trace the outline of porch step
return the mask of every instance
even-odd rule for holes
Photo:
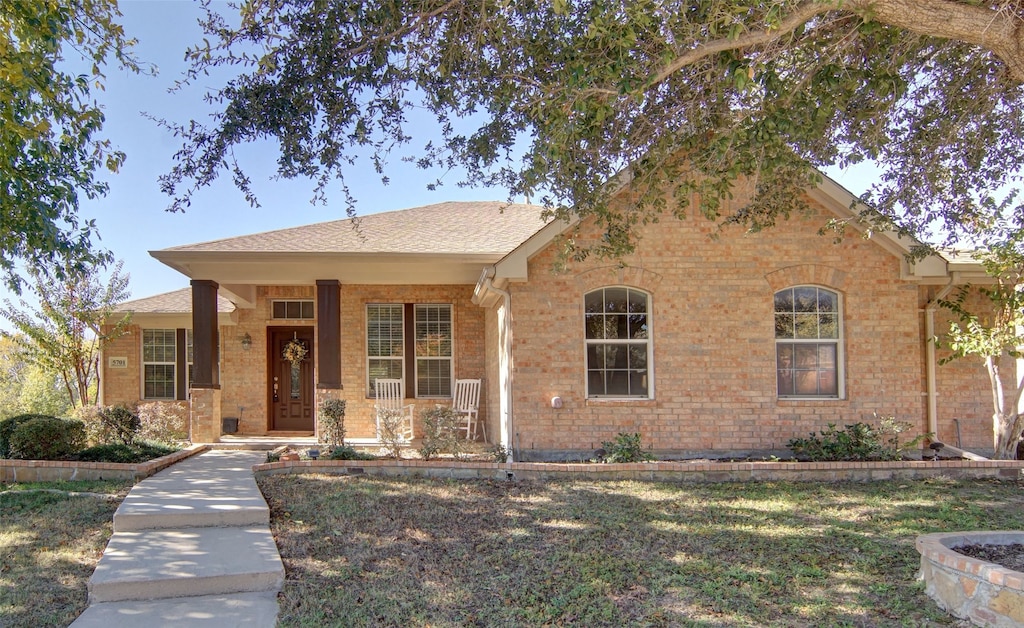
[[[113,519],[114,533],[150,529],[192,528],[222,526],[242,526],[269,525],[269,509],[252,477],[251,465],[260,458],[258,454],[242,455],[238,463],[224,463],[232,458],[225,452],[213,451],[189,459],[136,485],[115,512]]]
[[[268,526],[241,528],[190,528],[174,530],[150,530],[114,533],[89,582],[90,603],[143,600],[262,591],[278,591],[283,582],[284,568]]]
[[[147,628],[179,626],[222,628],[274,628],[278,607],[274,591],[179,598],[159,600],[136,600],[93,604],[71,624],[71,628]]]

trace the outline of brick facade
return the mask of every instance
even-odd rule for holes
[[[566,451],[591,451],[621,432],[641,432],[645,444],[658,451],[692,455],[714,451],[759,452],[784,450],[789,439],[827,426],[874,420],[874,413],[914,423],[915,433],[927,431],[924,368],[924,339],[919,286],[900,279],[900,259],[859,234],[848,233],[838,243],[816,232],[828,217],[822,214],[795,217],[759,234],[746,234],[735,228],[716,233],[716,227],[703,219],[666,220],[640,228],[640,251],[617,263],[590,258],[583,262],[569,262],[563,271],[555,273],[556,253],[552,246],[529,260],[529,282],[509,284],[513,310],[515,440],[523,460]],[[846,393],[842,399],[782,400],[776,395],[773,296],[776,290],[797,285],[819,285],[841,294]],[[652,399],[621,401],[586,399],[583,297],[589,290],[609,286],[629,286],[651,294]],[[964,447],[991,446],[990,423],[978,423],[980,395],[975,392],[976,377],[965,377],[963,364],[941,369],[941,437],[947,438],[953,417],[960,416]],[[585,245],[599,233],[585,222],[572,237]],[[550,407],[554,395],[562,398],[562,409]]]
[[[451,304],[453,313],[454,361],[454,378],[484,378],[486,383],[484,348],[484,310],[472,304],[472,286],[376,286],[342,285],[341,290],[341,329],[342,389],[330,391],[330,395],[347,400],[346,428],[351,438],[375,438],[374,400],[367,398],[366,305],[373,303]],[[238,434],[261,435],[269,433],[267,331],[272,327],[316,326],[316,320],[273,319],[271,303],[275,300],[311,300],[315,298],[315,286],[258,286],[255,308],[235,310],[235,325],[220,325],[220,386],[217,416],[239,418]],[[128,357],[128,367],[121,369],[104,368],[103,403],[108,404],[136,404],[142,397],[142,328],[175,327],[157,321],[147,323],[143,314],[129,329],[129,333],[107,346],[105,356]],[[449,400],[431,398],[406,401],[416,404],[417,426],[420,411]],[[212,438],[214,427],[208,418],[200,428],[203,443]],[[252,343],[249,349],[243,348],[242,339],[248,333]],[[486,420],[486,408],[481,408],[480,417]],[[488,397],[485,384],[482,402]]]
[[[503,416],[502,395],[502,298],[484,308],[473,304],[473,285],[374,285],[340,283],[341,389],[320,390],[317,397],[334,396],[347,400],[346,426],[349,438],[375,438],[374,401],[367,397],[366,312],[367,304],[452,304],[455,378],[483,378],[480,414],[492,442],[510,442],[520,460],[591,452],[621,432],[641,432],[644,444],[661,454],[704,455],[710,452],[782,452],[790,439],[827,427],[889,416],[914,424],[913,434],[927,432],[926,316],[941,286],[922,286],[901,278],[902,257],[851,231],[839,239],[817,232],[832,214],[823,209],[783,221],[773,228],[751,235],[733,227],[721,230],[701,217],[666,219],[640,227],[638,252],[619,260],[589,259],[559,264],[556,245],[543,248],[528,261],[528,280],[502,284],[511,296],[511,417]],[[776,349],[773,296],[777,290],[806,285],[823,287],[841,296],[843,392],[839,399],[780,399],[776,391]],[[627,286],[650,295],[650,399],[620,400],[587,398],[584,334],[584,295],[594,289]],[[238,307],[219,329],[220,387],[215,416],[239,418],[239,434],[260,435],[270,432],[268,400],[268,330],[274,327],[317,326],[317,320],[282,320],[272,318],[273,299],[316,300],[316,287],[309,285],[256,286],[254,308]],[[980,363],[964,360],[937,367],[938,439],[956,445],[969,449],[986,450],[992,446],[990,389]],[[128,368],[103,368],[104,403],[134,403],[141,397],[141,329],[183,326],[159,324],[159,315],[140,316],[126,335],[108,346],[104,356],[128,357]],[[601,231],[586,221],[568,234],[585,248]],[[417,436],[419,412],[447,399],[408,399],[417,405]],[[948,329],[948,312],[934,311],[936,332]],[[512,426],[507,441],[500,437],[502,423]],[[246,334],[253,341],[249,350],[242,346]],[[561,398],[561,408],[551,407],[553,397]]]

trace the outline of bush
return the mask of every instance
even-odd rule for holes
[[[602,446],[605,451],[603,461],[609,463],[625,463],[642,462],[654,460],[654,456],[643,450],[640,433],[629,434],[620,432],[612,442],[602,442]]]
[[[863,422],[849,424],[842,430],[836,429],[836,425],[831,423],[822,431],[820,437],[813,432],[806,438],[795,438],[786,443],[798,459],[810,461],[888,461],[901,460],[908,449],[918,446],[928,435],[922,434],[901,444],[899,436],[913,426],[909,423],[896,421],[894,417],[880,417],[878,428]]]
[[[159,443],[140,442],[133,445],[126,445],[122,443],[118,443],[99,445],[82,450],[73,456],[73,460],[92,462],[130,463],[140,463],[167,455],[178,449]]]
[[[380,410],[379,415],[379,421],[378,425],[379,431],[378,437],[381,443],[385,455],[397,459],[401,459],[401,449],[407,441],[403,433],[405,425],[405,415],[402,410]]]
[[[15,428],[10,438],[10,457],[20,459],[45,460],[63,460],[81,450],[87,443],[84,423],[79,420],[40,416],[22,423]]]
[[[103,442],[112,442],[127,445],[133,444],[141,427],[141,421],[138,415],[130,409],[124,406],[108,406],[100,409],[99,418],[104,430],[110,436]]]
[[[424,460],[429,460],[443,453],[453,454],[456,459],[460,458],[463,452],[459,435],[461,422],[458,414],[450,407],[441,406],[426,410],[421,413],[424,433],[420,452]]]
[[[377,458],[374,455],[359,451],[350,446],[342,445],[332,449],[325,457],[330,460],[373,460]]]
[[[188,440],[188,426],[189,416],[187,405],[181,402],[156,401],[140,403],[138,407],[138,416],[141,424],[137,435],[137,439],[172,445],[180,443]]]
[[[346,400],[329,398],[322,401],[319,408],[318,418],[320,437],[320,441],[334,448],[345,445],[344,440],[346,433],[345,426]]]
[[[11,446],[10,440],[13,433],[18,426],[30,420],[38,418],[54,418],[47,415],[31,414],[23,414],[10,417],[0,422],[0,458],[10,458]]]

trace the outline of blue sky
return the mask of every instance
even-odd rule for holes
[[[124,271],[130,274],[132,298],[140,298],[188,286],[188,278],[151,258],[147,251],[180,245],[347,217],[340,193],[329,197],[327,206],[309,204],[313,186],[309,181],[272,180],[278,150],[271,143],[250,147],[239,153],[262,206],[252,209],[227,176],[195,196],[190,211],[176,214],[165,212],[169,200],[159,189],[158,177],[170,170],[173,154],[181,144],[171,134],[143,116],[141,112],[183,123],[192,118],[201,119],[208,110],[202,99],[204,82],[182,93],[167,93],[186,68],[183,51],[203,38],[196,20],[201,13],[195,0],[122,0],[123,24],[128,35],[138,40],[137,57],[158,67],[156,76],[137,75],[108,66],[105,90],[94,94],[106,111],[104,135],[128,155],[121,172],[110,177],[110,193],[103,199],[82,202],[81,217],[95,219],[102,239],[100,244],[124,262]],[[458,173],[449,174],[450,183],[436,191],[426,190],[426,184],[435,177],[402,163],[394,163],[388,173],[392,184],[385,186],[369,165],[363,164],[346,175],[361,214],[411,207],[449,200],[505,200],[506,191],[456,188]],[[866,177],[829,173],[854,193],[867,188]],[[227,3],[214,1],[214,7],[227,11]]]

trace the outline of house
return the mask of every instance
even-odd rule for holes
[[[318,400],[331,396],[346,399],[349,437],[374,439],[373,384],[377,377],[402,379],[407,400],[421,410],[450,400],[456,378],[481,378],[484,382],[480,414],[491,441],[508,447],[519,461],[589,453],[621,432],[640,432],[644,443],[663,455],[753,454],[784,451],[788,440],[826,427],[892,415],[949,443],[980,450],[992,449],[989,389],[982,367],[970,361],[939,365],[932,336],[948,322],[935,300],[983,273],[976,263],[934,256],[916,263],[908,261],[909,242],[890,234],[823,236],[818,231],[828,218],[852,218],[853,196],[829,178],[806,193],[812,209],[759,234],[718,227],[700,217],[642,225],[638,251],[620,260],[559,261],[559,241],[567,236],[584,246],[601,235],[592,221],[543,223],[537,206],[493,202],[445,203],[154,251],[150,254],[192,280],[190,289],[124,304],[134,315],[130,333],[106,348],[102,381],[103,403],[131,403],[145,399],[174,399],[191,404],[192,440],[209,443],[220,438],[224,418],[237,418],[241,435],[313,434]],[[290,362],[282,357],[290,342],[301,345],[302,360]]]

